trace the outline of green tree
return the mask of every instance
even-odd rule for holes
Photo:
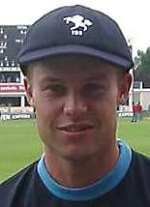
[[[137,55],[134,60],[135,64],[134,76],[136,81],[143,81],[143,85],[145,88],[150,87],[150,47],[148,47],[146,51],[147,52],[144,52],[140,50],[137,51]]]

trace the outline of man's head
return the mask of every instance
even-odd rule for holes
[[[115,144],[116,122],[116,108],[121,103],[122,99],[127,97],[131,82],[131,77],[128,71],[133,65],[131,55],[125,39],[118,26],[113,20],[104,14],[82,6],[74,6],[60,8],[49,13],[32,25],[28,33],[22,49],[19,55],[21,67],[26,75],[25,86],[29,103],[35,108],[39,132],[47,150],[52,154],[56,154],[69,159],[80,159],[88,158],[92,155],[107,153],[111,155]]]
[[[97,58],[86,56],[78,56],[72,55],[70,56],[58,56],[31,64],[29,67],[29,71],[25,80],[25,86],[29,103],[36,109],[36,114],[38,129],[46,150],[51,153],[51,159],[54,154],[71,160],[88,159],[92,156],[108,154],[111,154],[115,145],[116,127],[116,108],[121,102],[123,97],[127,97],[131,81],[130,74],[113,65],[103,62]]]

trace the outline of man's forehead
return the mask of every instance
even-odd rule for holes
[[[36,62],[34,66],[33,67],[33,71],[32,73],[34,77],[34,80],[47,81],[61,80],[62,81],[77,81],[81,82],[94,80],[105,81],[113,78],[116,74],[117,67],[105,62],[95,58],[89,57],[81,57],[73,56],[67,57],[69,56],[65,57],[58,57],[49,59],[42,61]]]
[[[117,67],[107,62],[105,62],[102,60],[101,59],[89,56],[81,55],[82,56],[76,55],[69,55],[65,56],[57,56],[41,60],[33,64],[33,67],[39,68],[44,71],[44,69],[60,71],[60,72],[63,70],[75,71],[80,70],[78,71],[88,72],[88,70],[94,71],[98,70],[99,71],[105,71],[108,73],[113,69],[117,69]]]

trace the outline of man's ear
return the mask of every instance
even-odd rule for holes
[[[33,94],[31,81],[27,78],[24,78],[24,85],[26,94],[27,100],[29,104],[29,105],[34,107]]]
[[[119,84],[119,88],[118,101],[118,105],[123,104],[123,105],[127,103],[126,102],[128,98],[129,92],[131,85],[132,81],[132,77],[130,73],[127,73],[123,75],[122,79]]]

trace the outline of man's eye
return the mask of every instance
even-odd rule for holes
[[[86,87],[87,89],[92,91],[93,89],[93,91],[96,90],[100,90],[104,89],[104,86],[101,85],[97,83],[90,83],[86,85]]]
[[[46,90],[47,90],[51,92],[51,93],[58,94],[64,94],[66,90],[65,87],[59,84],[53,84],[48,86],[47,85]]]
[[[90,83],[85,86],[85,90],[87,95],[92,96],[90,95],[94,96],[104,93],[105,89],[105,87],[97,83]]]

